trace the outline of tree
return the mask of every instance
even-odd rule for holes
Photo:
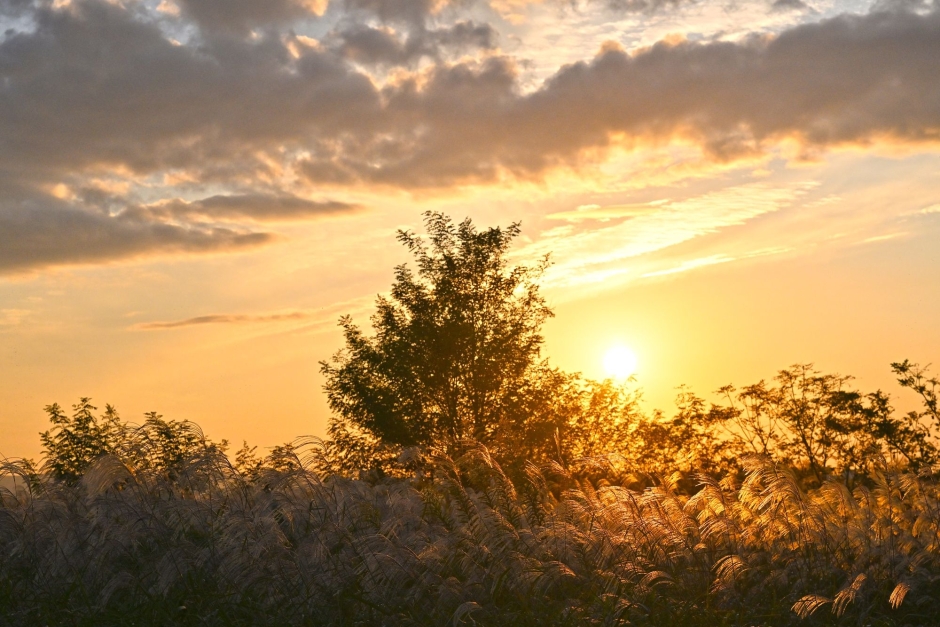
[[[817,485],[834,474],[841,474],[848,480],[857,475],[870,475],[882,460],[891,458],[914,470],[937,461],[937,452],[930,429],[925,423],[931,416],[931,382],[917,366],[906,363],[892,365],[902,386],[912,388],[923,397],[926,412],[914,412],[899,418],[895,416],[888,396],[879,390],[867,394],[850,388],[852,377],[819,373],[810,365],[795,365],[778,373],[772,384],[761,381],[737,391],[730,385],[720,390],[727,398],[729,404],[713,406],[708,413],[714,417],[711,424],[722,425],[740,454],[756,453],[793,466]]]
[[[123,460],[139,469],[150,469],[171,481],[177,480],[183,467],[202,453],[210,449],[216,449],[224,453],[228,443],[224,440],[216,444],[206,437],[197,425],[188,421],[166,420],[155,411],[144,413],[146,420],[141,426],[127,428],[128,436],[122,449],[118,454]]]
[[[923,408],[922,412],[913,411],[907,415],[911,420],[927,429],[940,430],[940,381],[935,377],[928,376],[926,367],[922,367],[905,359],[903,362],[893,362],[891,366],[899,384],[903,387],[914,391],[920,398]]]
[[[371,322],[374,333],[367,336],[348,316],[340,319],[346,345],[330,362],[321,362],[329,404],[335,414],[330,435],[385,446],[446,445],[468,437],[491,445],[531,414],[524,408],[540,366],[541,324],[553,314],[541,296],[536,282],[547,266],[547,257],[533,266],[510,266],[506,257],[513,239],[521,233],[518,222],[504,228],[477,230],[468,218],[456,226],[448,216],[430,212],[425,214],[426,240],[408,231],[399,231],[397,238],[414,256],[416,271],[405,264],[395,267],[395,278],[389,296],[378,296]]]
[[[111,405],[107,405],[104,415],[100,419],[92,413],[98,409],[91,404],[91,398],[83,397],[73,407],[73,414],[69,418],[57,403],[44,407],[53,428],[40,434],[47,468],[55,478],[70,484],[75,483],[96,460],[102,456],[114,452],[126,431],[115,410]]]
[[[205,452],[224,452],[227,446],[225,439],[216,443],[205,437],[197,425],[187,421],[164,420],[158,412],[146,412],[143,425],[128,424],[122,421],[116,409],[109,403],[100,417],[95,415],[96,408],[88,397],[82,397],[73,407],[73,413],[69,417],[56,402],[44,408],[53,427],[39,435],[43,446],[44,468],[57,480],[73,485],[103,456],[112,455],[137,470],[150,470],[171,481],[177,481],[182,467]]]

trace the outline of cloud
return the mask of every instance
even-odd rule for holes
[[[575,167],[602,157],[605,149],[622,142],[667,142],[678,137],[697,143],[710,159],[727,160],[760,152],[787,138],[810,150],[876,141],[937,142],[940,131],[940,12],[923,15],[901,11],[841,17],[790,29],[777,37],[731,42],[660,44],[633,54],[608,46],[594,59],[565,66],[536,91],[524,92],[515,60],[504,55],[453,63],[442,62],[382,86],[346,62],[342,53],[273,35],[251,40],[214,40],[195,46],[175,45],[153,24],[119,6],[83,0],[67,11],[37,10],[35,32],[10,35],[0,45],[0,168],[28,181],[94,168],[123,168],[139,174],[187,170],[198,180],[223,182],[271,177],[271,164],[300,171],[310,183],[337,185],[377,183],[406,188],[498,181],[506,177],[538,178],[555,167]],[[407,59],[409,52],[375,45],[368,58]]]
[[[32,312],[26,309],[17,309],[0,309],[0,331],[5,328],[16,327],[20,325],[29,317]]]
[[[427,186],[498,180],[505,177],[536,178],[558,166],[578,166],[603,154],[603,150],[619,143],[649,142],[663,143],[679,138],[698,144],[709,159],[725,161],[758,154],[786,139],[809,151],[884,140],[914,143],[940,141],[940,20],[940,14],[893,12],[859,16],[844,16],[791,29],[774,38],[752,38],[742,42],[660,44],[634,54],[608,46],[595,59],[563,67],[538,90],[522,94],[515,64],[508,58],[491,58],[483,62],[439,65],[426,74],[386,89],[383,117],[390,129],[381,135],[366,134],[308,159],[302,168],[311,181],[323,182],[363,181],[404,186]]]
[[[613,10],[623,12],[644,12],[649,13],[682,4],[694,2],[696,0],[605,0],[608,7]]]
[[[115,4],[79,0],[59,10],[46,5],[33,8],[34,30],[8,33],[0,42],[0,220],[0,274],[65,264],[106,262],[143,255],[235,251],[273,241],[273,235],[235,224],[220,228],[200,223],[200,219],[269,221],[313,218],[351,211],[357,207],[339,201],[310,201],[287,191],[255,192],[252,187],[276,178],[278,165],[266,153],[285,151],[285,143],[317,126],[349,126],[352,120],[337,125],[337,116],[355,116],[378,101],[376,91],[366,77],[350,73],[339,58],[309,49],[302,60],[294,61],[285,42],[216,40],[199,48],[175,44],[142,12]],[[236,186],[247,191],[221,193],[190,204],[177,201],[172,184],[161,187],[145,177],[168,178],[178,172],[195,188],[218,181],[223,189]],[[169,197],[162,212],[155,209],[159,202],[140,203],[135,185],[149,198]],[[109,190],[94,182],[99,175],[122,180]],[[56,198],[47,192],[52,188],[76,191]],[[292,63],[290,75],[281,70]],[[315,120],[306,114],[315,108]]]
[[[181,46],[166,37],[157,23],[118,5],[90,0],[76,0],[68,10],[36,9],[34,31],[8,35],[0,46],[0,169],[22,180],[46,180],[87,169],[122,169],[138,175],[188,169],[200,181],[232,179],[271,174],[269,155],[279,158],[291,149],[310,148],[352,127],[367,132],[379,109],[379,94],[368,77],[353,71],[336,55],[303,45],[301,57],[293,58],[287,41],[271,34],[252,40],[221,39]]]
[[[61,199],[54,196],[0,185],[0,194],[5,192],[6,198],[0,202],[0,275],[59,265],[99,263],[142,256],[234,252],[270,243],[276,239],[274,235],[245,226],[243,221],[262,222],[302,220],[358,211],[359,206],[336,201],[315,201],[288,195],[256,194],[217,195],[191,202],[173,199],[148,205],[128,204],[125,198],[95,187],[83,188],[71,198]]]
[[[659,201],[654,203],[640,204],[616,205],[603,207],[598,205],[583,205],[572,211],[555,212],[547,215],[546,218],[552,220],[562,220],[573,223],[589,221],[600,221],[604,222],[616,219],[631,218],[649,214],[655,212],[658,207],[668,203],[668,201]]]
[[[259,315],[237,314],[213,314],[172,321],[162,321],[137,324],[135,328],[143,330],[162,330],[201,325],[212,324],[266,323],[302,320],[310,319],[312,314],[308,312],[297,311],[293,312]]]
[[[156,254],[200,253],[239,250],[269,242],[273,238],[270,234],[211,227],[201,227],[142,221],[81,209],[51,197],[33,197],[0,204],[0,274],[16,273],[55,265],[97,263]]]
[[[771,10],[779,12],[802,10],[806,10],[810,8],[803,0],[774,0],[771,5]]]
[[[924,12],[937,9],[938,5],[936,0],[875,0],[871,7],[871,12],[915,11]]]
[[[727,263],[735,260],[735,258],[720,254],[688,260],[671,267],[665,269],[647,272],[642,275],[642,278],[650,278],[681,273],[700,268],[718,264]]]
[[[362,64],[386,66],[413,65],[423,58],[440,59],[450,54],[458,54],[479,49],[487,50],[495,48],[499,33],[489,24],[478,24],[471,21],[460,21],[450,26],[428,30],[422,26],[411,30],[404,38],[391,28],[377,27],[356,23],[335,33],[336,49],[343,57]]]
[[[694,259],[676,266],[672,258],[665,268],[656,265],[656,260],[632,261],[684,243],[795,205],[815,186],[806,183],[777,186],[761,183],[751,183],[708,193],[687,199],[648,204],[648,212],[602,226],[596,224],[581,230],[576,222],[551,230],[520,254],[530,257],[538,257],[550,251],[555,263],[546,275],[547,283],[556,286],[570,286],[597,283],[625,276],[654,276],[684,271],[705,264],[701,259]],[[725,254],[704,258],[710,263],[733,260]]]
[[[862,240],[860,243],[861,244],[877,243],[902,237],[909,235],[905,232],[895,232],[876,236],[869,237]]]
[[[344,0],[341,5],[356,18],[364,16],[376,16],[384,23],[424,24],[430,17],[441,13],[446,9],[464,9],[481,7],[488,7],[506,19],[515,22],[524,21],[525,10],[529,5],[550,4],[553,8],[566,6],[576,6],[578,3],[558,2],[551,0]],[[592,4],[617,13],[652,13],[685,4],[692,4],[700,0],[589,0],[587,4]]]
[[[180,199],[174,199],[149,205],[140,205],[131,207],[122,212],[121,216],[152,220],[205,218],[222,219],[248,219],[259,221],[301,220],[316,217],[349,213],[360,209],[357,205],[335,201],[315,201],[291,195],[256,194],[217,195],[200,200],[188,202]]]
[[[527,88],[519,61],[494,49],[496,33],[490,25],[443,19],[443,4],[429,1],[348,0],[341,6],[382,20],[348,31],[349,20],[323,41],[265,29],[250,37],[221,36],[174,40],[166,29],[180,25],[135,3],[76,0],[66,5],[16,3],[17,11],[29,11],[29,29],[7,32],[0,42],[0,240],[0,272],[63,263],[90,263],[158,253],[234,250],[270,241],[272,236],[237,222],[306,219],[353,210],[341,201],[307,199],[317,187],[356,189],[375,185],[409,189],[542,178],[556,168],[580,168],[603,159],[608,148],[682,140],[699,146],[706,159],[728,161],[760,154],[786,140],[810,154],[837,146],[878,142],[937,143],[940,136],[940,13],[896,9],[864,15],[846,15],[739,42],[665,42],[632,53],[607,45],[595,58],[561,67],[542,85]],[[291,6],[313,6],[299,0],[277,0],[264,16],[238,18],[243,25],[294,19]],[[188,1],[180,19],[209,20],[217,0]],[[127,182],[125,191],[95,191],[92,179],[113,176]],[[349,59],[402,67],[382,79]],[[67,203],[47,191],[61,185],[77,192]],[[449,51],[465,49],[479,53],[456,61]],[[213,220],[232,222],[224,228],[207,224]],[[203,200],[180,201],[202,193]]]
[[[262,27],[274,24],[285,24],[301,18],[322,15],[326,8],[327,0],[175,0],[183,12],[194,19],[206,31],[225,31],[243,34],[256,27]]]
[[[528,124],[522,114],[528,100],[519,94],[516,67],[511,58],[491,57],[479,62],[472,61],[438,65],[425,74],[410,76],[383,90],[382,133],[355,134],[355,139],[332,144],[300,163],[299,168],[311,182],[356,182],[377,183],[408,188],[443,186],[459,183],[496,181],[502,171],[509,170],[518,175],[532,174],[532,170],[544,172],[555,155],[548,155],[539,165],[529,161],[537,149],[528,149],[525,144],[547,134],[544,126],[537,129]],[[563,125],[568,121],[559,119],[554,124]]]
[[[405,23],[415,25],[424,24],[429,16],[440,11],[444,7],[454,2],[448,0],[342,0],[343,8],[352,13],[372,15],[387,23]]]
[[[32,9],[35,0],[5,0],[0,3],[0,16],[17,17],[26,13]]]

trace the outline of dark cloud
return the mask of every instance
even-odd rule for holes
[[[243,232],[224,228],[191,227],[155,222],[141,221],[78,208],[52,197],[33,197],[11,202],[7,200],[0,204],[0,274],[16,273],[54,265],[96,263],[156,254],[200,253],[230,251],[260,245],[272,239],[270,234]]]
[[[0,17],[6,16],[9,17],[17,17],[26,13],[32,9],[34,4],[34,0],[2,0],[0,3]]]
[[[798,10],[805,10],[811,8],[802,0],[774,0],[771,5],[772,11],[780,12]]]
[[[758,38],[743,42],[660,44],[634,55],[610,48],[592,60],[564,67],[534,93],[521,93],[513,60],[503,57],[454,65],[442,62],[421,77],[396,82],[382,89],[326,48],[296,45],[272,36],[253,41],[218,40],[196,47],[174,45],[154,26],[118,6],[79,0],[73,11],[39,10],[36,31],[8,37],[0,46],[0,168],[21,180],[48,180],[84,169],[120,166],[142,174],[189,168],[199,180],[225,182],[268,173],[262,155],[283,164],[294,152],[306,154],[301,170],[311,182],[335,184],[374,182],[405,187],[491,180],[504,174],[533,178],[558,165],[578,165],[586,155],[609,145],[614,135],[662,142],[678,135],[697,141],[714,158],[727,159],[757,151],[781,137],[792,137],[811,149],[883,138],[914,142],[937,140],[940,114],[940,14],[897,11],[837,18],[791,29],[774,39]],[[396,42],[357,43],[375,59],[409,55]],[[463,41],[475,28],[468,23],[435,36]]]
[[[270,241],[272,236],[242,228],[223,229],[187,222],[196,213],[209,218],[268,220],[310,218],[354,209],[342,203],[309,201],[284,193],[219,195],[178,209],[177,224],[162,216],[132,210],[138,202],[92,186],[77,185],[76,204],[62,202],[40,191],[62,181],[80,181],[82,172],[108,172],[115,168],[143,175],[186,169],[200,183],[237,180],[270,173],[265,151],[278,151],[305,145],[297,138],[315,138],[332,128],[350,127],[358,119],[374,117],[379,97],[368,78],[352,73],[335,56],[309,49],[297,60],[278,38],[246,42],[230,39],[213,40],[196,49],[171,42],[144,14],[107,3],[78,0],[63,11],[44,6],[34,10],[35,30],[9,34],[0,44],[0,196],[0,273],[58,264],[99,262],[145,254],[233,250]],[[10,195],[10,181],[16,181],[18,201]]]
[[[338,40],[337,48],[343,56],[357,62],[371,64],[401,64],[408,63],[420,57],[425,51],[419,47],[411,46],[393,31],[389,29],[371,27],[363,24],[356,24],[335,35]]]
[[[579,63],[562,69],[541,91],[527,100],[523,117],[537,124],[562,117],[575,122],[564,126],[555,146],[542,144],[542,150],[567,152],[596,143],[590,138],[611,133],[667,138],[679,133],[697,140],[716,157],[723,158],[760,148],[764,141],[793,136],[809,147],[868,142],[880,136],[903,141],[935,141],[940,129],[940,82],[932,78],[940,74],[940,14],[882,13],[863,16],[846,16],[790,29],[774,39],[754,38],[743,43],[659,45],[634,56],[611,48],[589,63]],[[592,112],[590,116],[573,116],[575,109]]]
[[[349,213],[360,209],[356,205],[335,201],[314,201],[290,195],[252,194],[239,194],[235,195],[218,195],[200,200],[189,202],[176,199],[152,205],[137,205],[124,210],[121,216],[152,220],[185,219],[202,217],[220,219],[248,219],[259,221],[301,220],[316,217]]]
[[[287,23],[300,18],[310,17],[321,13],[327,1],[309,0],[176,0],[184,13],[198,23],[206,31],[225,31],[243,34],[254,28]]]
[[[376,183],[405,188],[497,180],[506,176],[537,178],[556,166],[577,166],[596,157],[615,140],[665,142],[680,136],[698,143],[713,159],[730,159],[759,152],[783,138],[794,139],[810,151],[875,141],[936,142],[940,137],[940,15],[896,9],[862,16],[845,16],[793,28],[772,39],[756,38],[742,42],[659,44],[633,55],[609,47],[592,60],[565,66],[535,91],[523,92],[514,59],[490,55],[485,60],[454,63],[441,50],[492,47],[494,34],[488,26],[465,22],[429,29],[422,20],[438,9],[432,2],[347,0],[349,10],[371,12],[399,26],[350,29],[336,46],[315,44],[298,37],[267,32],[255,38],[207,37],[182,45],[171,41],[147,12],[95,0],[76,0],[66,9],[32,8],[32,30],[6,35],[0,44],[0,267],[2,271],[60,263],[97,261],[158,252],[229,250],[271,239],[248,228],[212,229],[204,222],[308,218],[352,209],[342,203],[309,201],[271,188],[269,182],[294,168],[310,182],[341,186]],[[179,171],[197,187],[231,191],[195,202],[152,202],[162,176]],[[408,64],[423,56],[435,62],[418,76],[400,77],[381,88],[346,57],[387,64]],[[84,184],[82,179],[112,171],[149,179],[147,203]],[[78,192],[74,206],[40,192],[63,181]],[[6,193],[11,181],[27,192],[15,197]],[[167,187],[162,194],[171,199],[182,194]]]
[[[788,30],[775,39],[754,38],[744,42],[660,44],[633,55],[610,47],[593,60],[564,67],[540,89],[528,95],[520,94],[513,64],[507,59],[493,59],[481,65],[438,66],[423,82],[404,83],[387,90],[384,114],[396,132],[379,137],[365,135],[303,165],[308,178],[318,181],[358,180],[408,186],[443,185],[461,181],[492,180],[503,174],[534,178],[556,165],[575,165],[610,144],[614,136],[662,143],[679,136],[696,141],[711,158],[726,160],[758,152],[779,139],[792,138],[811,151],[844,144],[863,144],[878,140],[933,142],[940,138],[940,19],[938,13],[885,12],[863,16],[845,16]]]
[[[137,324],[136,328],[144,330],[161,330],[200,325],[211,324],[258,323],[280,322],[309,319],[312,315],[307,312],[290,312],[286,313],[259,315],[235,314],[214,314],[173,321],[162,321]]]
[[[528,99],[519,95],[514,65],[506,58],[494,57],[480,64],[464,63],[436,68],[422,85],[415,78],[386,89],[383,93],[386,104],[382,117],[389,132],[373,135],[360,135],[355,142],[335,144],[302,164],[301,169],[312,181],[365,181],[410,187],[435,186],[464,181],[494,179],[500,168],[506,168],[516,146],[523,150],[532,129],[514,125],[514,120]],[[542,127],[537,133],[544,134],[548,127]]]
[[[415,25],[423,25],[429,16],[451,2],[447,0],[344,0],[343,5],[346,12],[374,15],[384,22],[389,23],[403,23]]]
[[[636,13],[651,13],[674,7],[683,4],[692,4],[697,0],[604,0],[610,10],[621,12]]]
[[[271,35],[252,42],[221,38],[198,46],[180,46],[167,39],[156,25],[143,21],[139,15],[108,3],[77,0],[69,10],[40,9],[35,13],[36,30],[8,36],[0,45],[0,170],[22,178],[46,180],[85,168],[121,166],[140,173],[195,167],[230,181],[235,166],[240,174],[265,167],[257,151],[300,146],[307,140],[328,136],[336,129],[367,126],[379,109],[378,94],[368,78],[350,71],[342,60],[328,53],[305,47],[302,57],[294,59],[283,41]]]
[[[919,11],[924,12],[937,9],[940,5],[937,0],[876,0],[871,7],[870,12],[894,12],[899,11],[903,12],[908,11]]]
[[[458,54],[471,51],[492,49],[496,47],[498,33],[489,24],[478,24],[471,21],[460,21],[450,26],[434,29],[416,28],[403,37],[389,28],[379,28],[361,24],[353,24],[337,32],[334,37],[338,40],[336,47],[341,55],[358,63],[378,65],[411,65],[423,58],[440,59],[448,54]]]

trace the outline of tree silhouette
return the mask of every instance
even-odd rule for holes
[[[114,406],[108,404],[101,415],[95,416],[96,408],[88,397],[82,397],[73,407],[73,414],[69,417],[56,402],[44,408],[53,427],[39,435],[43,446],[43,469],[58,481],[73,485],[102,457],[111,455],[139,471],[145,469],[162,475],[169,480],[176,480],[182,467],[208,450],[224,452],[227,446],[225,439],[217,443],[205,437],[197,425],[187,421],[166,420],[156,412],[145,412],[145,422],[140,425],[123,422]]]
[[[931,428],[931,381],[917,365],[905,363],[891,364],[902,386],[911,388],[922,396],[925,411],[896,416],[888,395],[879,390],[865,394],[850,387],[852,377],[818,372],[809,364],[795,365],[780,371],[771,383],[761,381],[738,390],[729,385],[719,390],[727,399],[727,405],[714,405],[702,416],[709,415],[715,432],[720,426],[739,455],[754,453],[768,457],[797,469],[811,484],[818,485],[832,475],[843,475],[849,482],[853,476],[870,475],[882,461],[889,459],[915,470],[933,464],[937,459],[936,437]]]
[[[330,435],[345,437],[349,448],[356,436],[376,438],[381,443],[405,446],[451,443],[466,438],[493,443],[525,403],[526,391],[539,376],[542,323],[553,314],[540,294],[536,281],[546,268],[547,258],[532,266],[508,267],[507,254],[513,239],[520,233],[518,222],[504,228],[477,230],[469,219],[455,225],[449,217],[431,212],[425,214],[426,240],[408,231],[398,231],[398,239],[414,256],[416,271],[404,264],[397,267],[390,295],[378,297],[372,318],[373,336],[366,335],[348,316],[341,319],[346,345],[330,362],[321,362],[329,404],[336,415]]]
[[[73,413],[70,418],[56,402],[44,408],[53,427],[40,435],[46,461],[46,468],[55,478],[70,484],[76,482],[95,461],[102,456],[113,452],[125,429],[112,405],[107,405],[104,415],[100,419],[92,413],[98,409],[91,404],[91,398],[83,397],[73,407]]]

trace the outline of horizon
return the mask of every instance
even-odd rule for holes
[[[534,0],[398,3],[387,0],[275,1],[256,11],[219,11],[214,0],[35,1],[0,5],[0,414],[0,456],[37,458],[50,402],[68,407],[83,396],[115,405],[123,419],[138,423],[147,410],[198,423],[212,438],[269,448],[305,434],[323,436],[329,415],[318,365],[344,345],[337,320],[347,313],[365,329],[377,295],[386,292],[409,252],[394,239],[398,228],[423,233],[421,213],[434,210],[483,228],[522,222],[510,262],[529,265],[548,252],[554,261],[540,284],[556,316],[547,322],[542,354],[561,369],[603,379],[606,351],[624,345],[637,355],[636,386],[644,390],[647,407],[670,411],[678,385],[709,399],[720,385],[756,383],[795,363],[813,363],[820,372],[851,375],[862,392],[884,389],[901,409],[914,402],[894,382],[889,363],[907,359],[927,366],[940,354],[940,18],[937,2],[584,2],[562,5]]]

